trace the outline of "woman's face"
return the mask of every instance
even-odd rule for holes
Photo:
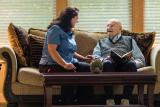
[[[78,23],[78,16],[76,16],[71,19],[71,24],[72,28],[75,27],[76,23]]]

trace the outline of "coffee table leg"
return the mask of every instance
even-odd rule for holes
[[[144,84],[140,84],[139,86],[138,84],[138,104],[144,105]]]
[[[147,92],[148,94],[148,107],[154,107],[154,92],[155,84],[148,84]]]
[[[46,107],[52,107],[52,87],[50,86],[45,86],[46,92]]]

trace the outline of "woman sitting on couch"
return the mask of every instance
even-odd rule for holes
[[[39,65],[39,68],[40,72],[49,72],[47,73],[54,72],[85,72],[90,72],[90,65],[87,63],[85,62],[89,62],[93,59],[86,57],[84,57],[76,52],[77,46],[75,41],[74,36],[72,32],[72,29],[78,21],[78,14],[79,10],[76,8],[67,7],[59,16],[57,19],[53,20],[49,26],[48,25],[48,30],[45,36],[45,40],[43,48],[42,55]],[[93,89],[90,87],[79,87],[75,92],[76,87],[70,86],[62,86],[61,94],[62,96],[62,101],[66,104],[73,104],[73,101],[75,101],[75,99],[81,102],[82,100],[85,101],[88,99],[92,98],[91,96],[93,92]],[[75,93],[76,91],[76,95]]]

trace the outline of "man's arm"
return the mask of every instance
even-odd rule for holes
[[[132,54],[137,67],[138,68],[144,67],[145,65],[145,59],[143,55],[136,42],[133,38],[132,40],[132,50],[133,50]]]
[[[93,51],[93,55],[98,58],[99,57],[101,57],[101,50],[100,43],[99,42],[101,41],[97,42],[97,44],[94,49]]]

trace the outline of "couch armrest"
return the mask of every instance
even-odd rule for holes
[[[12,85],[15,81],[16,83],[17,75],[17,61],[15,53],[11,47],[7,46],[0,46],[0,59],[4,60],[6,64],[6,68],[4,69],[5,71],[4,70],[5,74],[5,75],[4,79],[5,78],[3,87],[3,91],[5,98],[7,101],[8,102],[16,102],[17,100],[17,96],[16,98],[12,91]]]
[[[160,81],[160,46],[156,46],[152,48],[150,56],[150,63],[151,65],[155,70],[158,76],[158,81]]]
[[[17,77],[16,78],[17,72],[17,61],[16,56],[14,51],[11,47],[7,46],[0,46],[0,59],[4,60],[5,62],[6,60],[7,67],[6,71],[7,69],[11,69],[12,73],[11,76],[12,74],[12,82],[15,82]],[[7,73],[8,75],[8,72]]]

